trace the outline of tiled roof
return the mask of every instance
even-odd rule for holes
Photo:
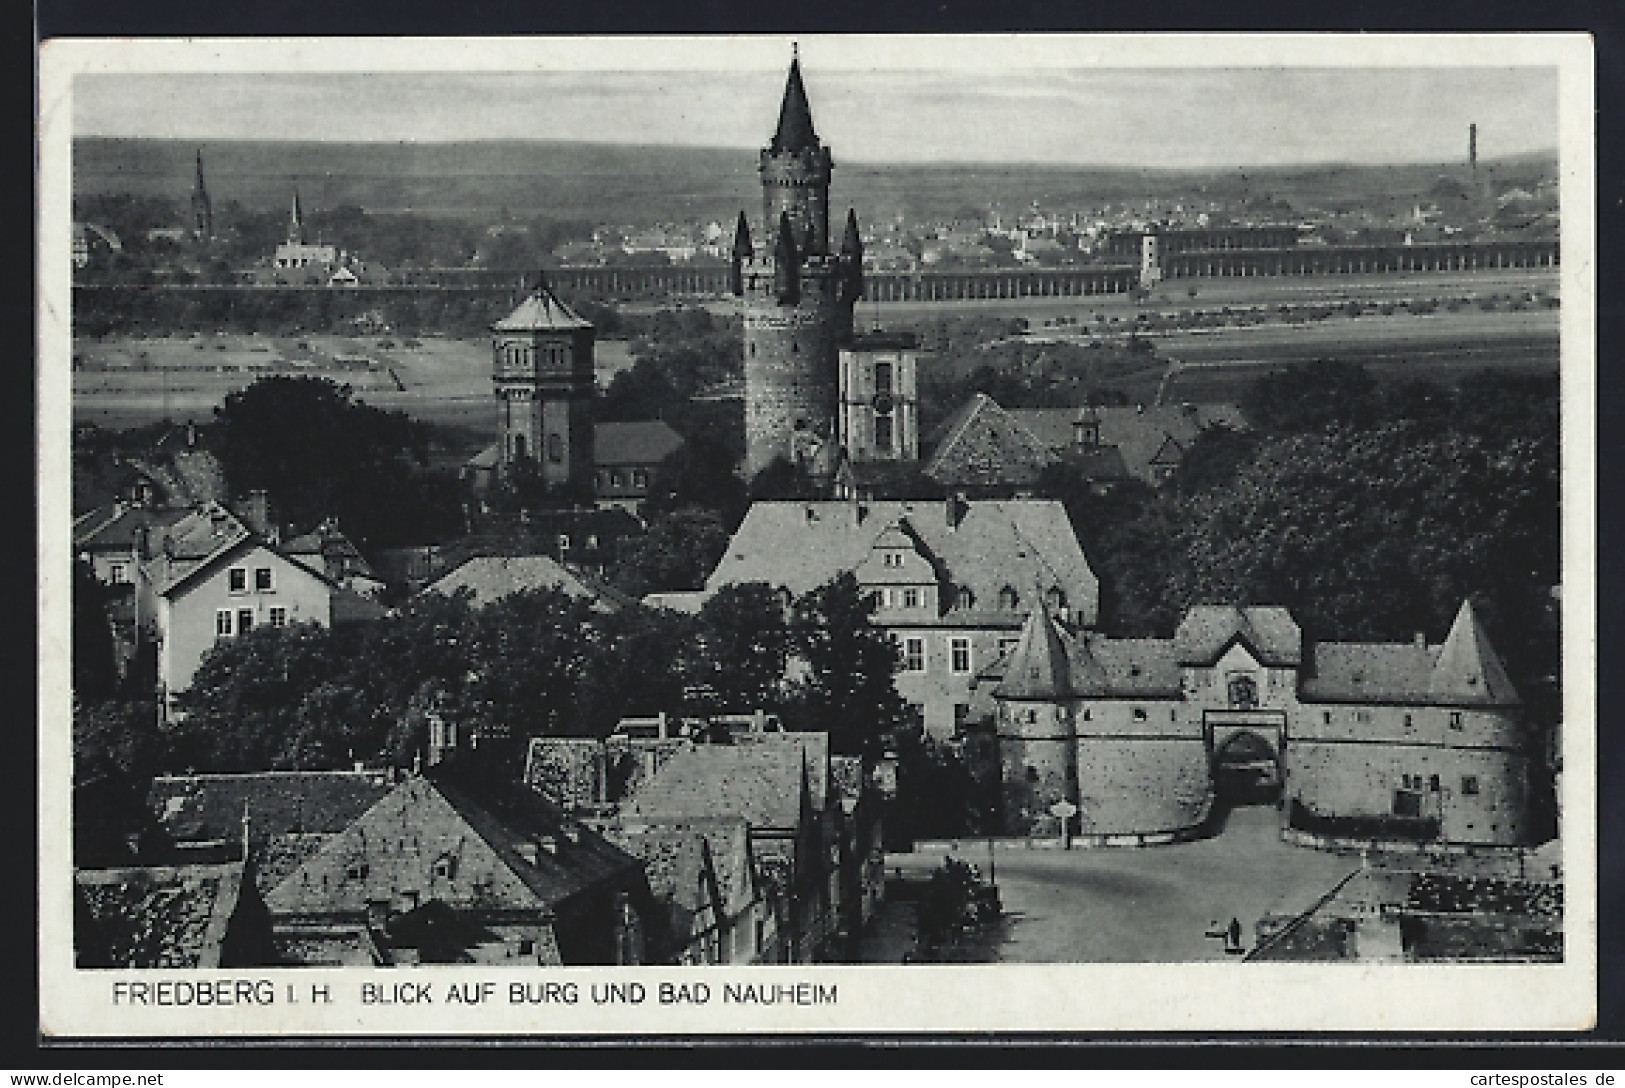
[[[1028,617],[1017,645],[1007,662],[1003,678],[994,693],[997,698],[1009,699],[1061,701],[1070,698],[1073,693],[1069,680],[1068,652],[1057,627],[1041,599]]]
[[[1302,639],[1300,630],[1287,609],[1277,606],[1196,605],[1188,609],[1175,634],[1180,663],[1194,665],[1212,665],[1234,640],[1240,640],[1266,666],[1297,666],[1302,660]]]
[[[792,831],[801,823],[803,756],[801,746],[792,744],[753,743],[737,745],[700,745],[675,754],[637,790],[623,810],[625,816],[649,819],[676,820],[709,817],[736,817],[744,820],[753,830]]]
[[[521,591],[551,589],[590,601],[601,611],[618,609],[630,603],[628,598],[604,584],[569,569],[545,555],[499,557],[491,556],[471,558],[426,587],[422,592],[452,595],[462,588],[469,591],[476,606],[481,606]]]
[[[1107,696],[1119,698],[1142,697],[1179,697],[1182,689],[1182,676],[1173,639],[1111,639],[1101,638],[1090,641],[1089,646],[1092,657],[1104,674]]]
[[[1098,426],[1098,441],[1101,446],[1117,448],[1128,473],[1149,482],[1155,480],[1151,467],[1170,439],[1180,448],[1187,448],[1202,430],[1217,425],[1240,431],[1248,426],[1238,406],[1228,404],[1202,404],[1141,407],[1123,406],[1093,408]],[[1010,409],[1008,415],[1023,426],[1048,448],[1057,451],[1075,447],[1075,423],[1079,420],[1080,409],[1062,408],[1058,409]]]
[[[826,804],[830,781],[832,757],[830,753],[829,736],[825,731],[764,730],[760,731],[729,731],[735,745],[777,746],[798,749],[804,757],[811,804],[815,810],[822,811]]]
[[[1470,601],[1464,601],[1441,648],[1429,685],[1429,691],[1436,702],[1502,705],[1515,705],[1521,701],[1479,621]]]
[[[1098,603],[1098,582],[1084,556],[1063,505],[1050,499],[967,501],[956,524],[950,524],[945,503],[893,501],[754,502],[705,585],[709,593],[731,584],[762,582],[802,594],[862,565],[880,535],[902,524],[941,565],[956,587],[968,587],[983,607],[992,607],[1007,585],[1029,602],[1034,586],[1059,586],[1066,592],[1073,617],[1092,624]]]
[[[594,463],[599,466],[642,465],[657,464],[684,444],[682,437],[662,420],[649,421],[597,423],[594,428]]]
[[[1429,684],[1438,649],[1412,643],[1319,642],[1313,645],[1310,668],[1300,686],[1300,695],[1306,701],[1398,702],[1430,703]]]
[[[985,394],[977,393],[954,413],[938,432],[940,436],[923,471],[929,477],[947,486],[976,487],[1031,487],[1046,466],[1055,460],[1055,452],[1017,419]]]
[[[242,864],[79,870],[75,875],[79,917],[93,932],[75,935],[81,956],[99,966],[134,968],[212,968],[222,966],[221,957],[227,931],[242,888],[243,868]]]
[[[568,331],[593,329],[593,325],[560,300],[544,282],[510,314],[493,325],[494,331]]]
[[[148,806],[165,832],[176,842],[239,842],[246,807],[251,846],[259,848],[278,836],[293,834],[330,834],[341,831],[390,791],[391,785],[382,773],[314,771],[219,774],[155,778],[148,792]]]
[[[154,542],[160,539],[162,529],[175,524],[188,516],[190,512],[183,508],[151,508],[117,503],[99,508],[74,520],[74,546],[76,551],[106,549],[126,551],[134,549],[142,531],[146,530]]]
[[[641,861],[651,890],[657,898],[668,900],[689,912],[697,912],[708,905],[704,896],[704,882],[708,858],[705,838],[697,832],[680,824],[635,823],[630,825],[613,824],[604,828],[605,839]]]

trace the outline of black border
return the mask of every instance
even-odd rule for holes
[[[1618,613],[1607,606],[1625,594],[1625,574],[1606,548],[1621,528],[1616,498],[1625,422],[1625,382],[1611,366],[1625,314],[1625,294],[1615,258],[1625,200],[1621,99],[1625,86],[1625,10],[1611,0],[1529,3],[1504,0],[1352,0],[1331,8],[1284,2],[1218,4],[1209,0],[1158,0],[1088,7],[1049,0],[950,0],[889,6],[845,0],[796,5],[782,0],[695,0],[669,8],[647,0],[616,6],[518,4],[508,0],[350,0],[321,4],[298,0],[222,3],[217,0],[35,0],[32,46],[57,37],[309,36],[431,36],[696,34],[1227,31],[1505,32],[1590,31],[1595,42],[1597,107],[1597,512],[1599,960],[1599,1021],[1592,1033],[1538,1036],[1440,1035],[951,1035],[508,1040],[451,1038],[382,1044],[376,1039],[78,1042],[41,1043],[34,1019],[10,1016],[1,1021],[4,1064],[14,1070],[323,1067],[335,1070],[522,1067],[597,1069],[677,1066],[982,1069],[1086,1064],[1114,1068],[1521,1068],[1547,1070],[1620,1068],[1625,1046],[1625,940],[1611,920],[1625,919],[1625,769],[1625,739],[1607,723],[1617,703],[1611,663],[1620,632]],[[33,774],[6,783],[11,844],[37,844]],[[38,968],[35,919],[13,896],[7,964]],[[32,463],[32,401],[18,398],[0,435],[18,448],[13,464]],[[34,677],[18,675],[12,687],[25,693],[11,734],[32,737]],[[11,615],[29,615],[34,597],[20,594]]]

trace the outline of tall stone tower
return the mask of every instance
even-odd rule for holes
[[[194,235],[198,241],[205,242],[213,239],[212,208],[205,184],[203,165],[200,148],[196,154],[195,181],[191,199]]]
[[[744,331],[746,474],[751,477],[780,457],[804,464],[816,476],[828,476],[838,462],[836,425],[839,403],[839,348],[851,339],[853,305],[862,292],[861,259],[855,216],[849,213],[849,227],[839,253],[831,253],[829,233],[829,186],[833,162],[815,132],[797,57],[792,59],[776,132],[759,156],[763,193],[763,234],[761,250],[754,249],[748,225],[742,212],[733,250],[732,286],[741,301]]]
[[[535,468],[548,486],[591,488],[594,466],[593,434],[594,358],[595,327],[557,298],[543,276],[534,289],[509,316],[493,324],[494,382],[498,421],[499,472],[505,477],[522,467]]]

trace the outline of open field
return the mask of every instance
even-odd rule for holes
[[[204,335],[165,338],[109,337],[98,341],[76,340],[73,385],[73,420],[120,430],[163,419],[204,420],[227,395],[268,374],[299,374],[325,377],[350,385],[360,399],[383,408],[404,411],[426,421],[485,432],[492,427],[490,347],[488,341],[428,337],[412,340],[393,337]],[[604,384],[632,362],[626,341],[599,341],[595,351],[599,383]]]

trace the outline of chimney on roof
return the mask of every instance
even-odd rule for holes
[[[958,528],[968,511],[969,504],[963,492],[953,492],[945,499],[945,517],[946,525],[949,530],[954,530]]]
[[[657,735],[659,740],[665,740],[669,738],[668,728],[669,730],[667,713],[661,710],[657,715]]]
[[[189,449],[195,447],[197,435],[195,425],[188,421],[186,428],[186,444]]]
[[[256,489],[249,492],[241,505],[241,514],[250,529],[259,536],[269,539],[273,531],[268,493],[263,489]]]
[[[1427,650],[1427,640],[1424,632],[1417,630],[1414,634],[1414,644],[1417,650]]]
[[[537,842],[527,842],[516,843],[515,849],[523,861],[533,866],[539,863],[539,848]]]

